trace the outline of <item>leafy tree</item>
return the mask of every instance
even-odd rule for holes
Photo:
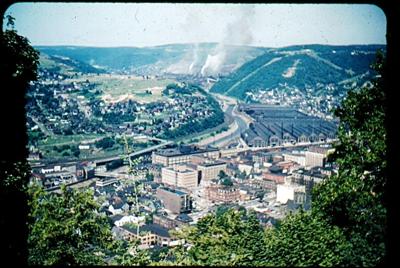
[[[260,239],[263,235],[263,231],[254,213],[247,213],[244,211],[238,211],[234,209],[230,209],[224,213],[219,215],[208,215],[200,220],[195,227],[189,227],[176,235],[184,239],[191,245],[188,249],[181,245],[171,251],[175,259],[174,264],[181,265],[248,265],[261,264],[260,260],[264,259],[263,241]]]
[[[76,157],[78,158],[80,154],[80,151],[78,146],[75,145],[71,147],[72,154]]]
[[[137,247],[140,241],[136,240],[133,242],[122,240],[116,241],[116,247],[115,256],[110,260],[109,264],[112,265],[136,266],[141,266],[148,265],[151,260],[151,256],[148,251],[144,250],[138,250]]]
[[[28,39],[17,34],[14,28],[14,18],[7,16],[8,21],[7,27],[3,28],[0,34],[0,50],[1,54],[0,69],[0,83],[4,89],[2,97],[0,99],[0,110],[1,122],[7,127],[7,131],[3,131],[2,138],[5,141],[2,146],[2,152],[0,160],[0,208],[1,212],[0,225],[0,234],[2,242],[4,246],[2,250],[3,262],[7,263],[11,262],[16,266],[25,265],[27,256],[26,245],[27,230],[26,225],[26,217],[28,208],[26,203],[27,197],[24,190],[29,178],[29,167],[26,163],[26,159],[28,155],[26,146],[27,142],[27,137],[25,111],[25,91],[29,85],[29,82],[36,80],[39,55],[37,51],[30,46]],[[9,206],[12,199],[13,205]]]
[[[276,229],[267,229],[264,240],[265,248],[267,253],[267,257],[263,262],[264,265],[281,266],[335,266],[343,264],[347,253],[351,246],[340,228],[331,225],[321,218],[313,217],[310,213],[306,213],[302,210],[295,215],[290,215],[282,221],[280,227]]]
[[[134,264],[140,264],[146,261],[145,252],[129,253],[136,250],[136,245],[113,239],[109,223],[106,216],[103,216],[97,212],[99,205],[94,199],[91,190],[82,191],[74,190],[63,185],[61,189],[61,194],[49,193],[35,185],[29,188],[30,199],[29,203],[30,209],[31,207],[28,243],[29,254],[28,263],[32,265],[105,265],[107,259],[112,259],[112,264]]]
[[[147,181],[153,181],[154,179],[154,174],[147,172],[145,176]]]
[[[2,85],[7,85],[8,90],[4,91],[5,96],[1,97],[2,102],[0,106],[0,112],[3,124],[9,126],[8,130],[4,133],[3,139],[7,140],[2,149],[6,157],[15,161],[19,161],[27,157],[27,152],[25,146],[27,139],[25,111],[25,90],[29,87],[29,82],[37,79],[37,74],[39,59],[39,54],[35,49],[30,46],[28,39],[17,34],[16,30],[14,30],[14,18],[7,16],[8,21],[7,26],[10,28],[0,33],[0,50],[2,54],[0,65],[0,81]],[[17,144],[22,146],[14,146]],[[25,143],[21,144],[21,141]],[[14,116],[9,116],[11,114]]]
[[[385,112],[385,93],[383,89],[383,82],[385,61],[382,54],[378,53],[377,60],[373,67],[380,75],[373,83],[373,87],[366,87],[356,90],[350,91],[340,107],[334,112],[340,119],[338,135],[339,139],[333,158],[339,165],[339,171],[337,175],[332,176],[316,188],[313,194],[313,213],[328,220],[328,222],[342,229],[348,240],[353,244],[346,263],[358,266],[374,266],[379,264],[385,256],[385,247],[384,240],[386,233],[387,212],[385,202],[385,194],[384,190],[387,180],[386,139],[386,130],[383,123],[386,119]]]
[[[223,178],[220,180],[220,181],[222,185],[227,186],[233,186],[233,183],[231,179],[227,177]]]
[[[106,137],[100,140],[95,142],[95,146],[98,148],[106,149],[112,147],[115,143],[115,141],[110,137]]]
[[[222,170],[221,170],[218,175],[219,180],[220,179],[224,179],[223,178],[227,177],[227,174]]]
[[[61,195],[46,192],[42,189],[37,187],[30,188],[31,199],[29,203],[31,209],[30,218],[31,222],[30,227],[30,232],[28,240],[29,252],[29,264],[36,265],[65,265],[104,264],[104,257],[112,245],[112,238],[109,226],[105,217],[96,214],[97,205],[89,192],[80,192],[68,189],[64,185],[61,189]]]

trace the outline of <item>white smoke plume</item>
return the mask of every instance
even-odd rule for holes
[[[201,69],[201,75],[205,76],[210,75],[216,75],[220,73],[223,66],[227,58],[232,51],[228,51],[228,45],[243,45],[250,44],[253,39],[251,31],[251,26],[255,11],[253,5],[247,5],[240,10],[240,13],[236,20],[231,23],[227,25],[224,37],[222,41],[215,48],[212,54],[208,55],[205,63]]]
[[[188,72],[190,74],[195,74],[195,70],[194,67],[199,64],[199,47],[198,43],[196,43],[193,50],[193,57],[192,55],[193,59],[192,62],[189,67]]]

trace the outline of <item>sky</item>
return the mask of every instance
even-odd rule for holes
[[[104,47],[133,46],[139,47],[178,43],[216,42],[231,45],[245,45],[269,47],[280,47],[299,44],[322,44],[339,45],[362,44],[386,44],[386,18],[382,10],[375,5],[344,4],[218,4],[125,3],[18,3],[9,7],[5,14],[15,17],[15,28],[19,34],[28,38],[32,45],[64,45]]]

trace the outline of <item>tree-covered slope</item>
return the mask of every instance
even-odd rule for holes
[[[221,79],[211,88],[211,92],[220,93],[242,99],[246,98],[246,93],[261,90],[283,87],[295,87],[301,90],[314,87],[318,84],[322,84],[326,85],[331,84],[342,86],[347,83],[351,83],[361,77],[363,81],[372,77],[373,73],[369,66],[374,61],[376,50],[380,48],[385,49],[385,46],[378,45],[352,46],[334,46],[310,45],[308,46],[295,46],[269,50],[264,54],[244,64],[239,68],[228,76]]]
[[[106,71],[101,68],[97,68],[87,63],[67,57],[60,56],[54,55],[48,55],[41,52],[39,60],[39,67],[46,70],[51,72],[64,74],[79,73],[105,73]]]
[[[225,56],[222,63],[221,70],[226,73],[241,65],[245,62],[258,56],[264,52],[264,48],[245,46],[220,46],[216,43],[201,43],[199,44],[175,44],[147,47],[90,47],[68,46],[40,46],[34,47],[39,51],[48,55],[66,57],[95,66],[100,66],[111,71],[119,71],[136,72],[155,75],[165,72],[170,73],[189,73],[194,74],[199,73],[206,62],[208,55],[219,53],[223,50]]]

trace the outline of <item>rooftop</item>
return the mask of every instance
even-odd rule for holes
[[[149,231],[160,236],[165,237],[170,237],[169,231],[168,229],[161,226],[157,224],[147,224],[140,227],[139,228],[140,231]]]
[[[207,167],[214,166],[224,165],[227,163],[220,161],[211,161],[207,162],[204,162],[198,165]]]
[[[188,194],[184,192],[177,189],[173,189],[165,187],[162,187],[158,188],[158,189],[166,191],[173,193],[176,193],[178,195],[182,195],[180,196],[186,195]]]
[[[166,149],[160,149],[154,153],[163,156],[168,156],[168,157],[184,155],[199,154],[207,152],[219,151],[218,150],[217,148],[208,148],[202,149],[195,146],[180,146],[178,147]]]

